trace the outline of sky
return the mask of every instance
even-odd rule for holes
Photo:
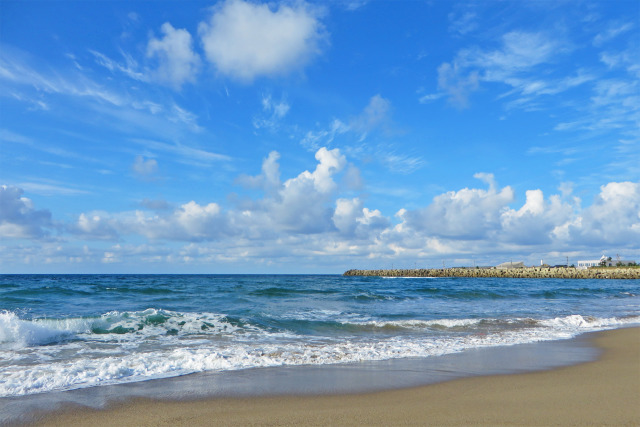
[[[640,262],[640,1],[272,1],[14,1],[0,0],[0,273],[341,273],[350,268],[410,268],[495,265],[507,261],[554,265],[607,255]]]

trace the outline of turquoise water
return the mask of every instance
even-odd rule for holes
[[[177,376],[196,372],[229,371],[256,367],[348,363],[415,357],[433,357],[480,348],[564,339],[587,332],[640,324],[640,280],[493,279],[489,278],[391,278],[315,275],[0,275],[0,396],[14,396]]]

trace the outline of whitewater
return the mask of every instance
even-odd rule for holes
[[[274,366],[312,366],[409,358],[431,358],[475,349],[568,339],[586,332],[640,325],[640,280],[441,278],[402,278],[391,280],[375,277],[347,277],[335,275],[0,275],[0,398],[173,377],[200,372],[220,372]]]

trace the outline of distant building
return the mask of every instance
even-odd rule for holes
[[[606,266],[610,267],[612,266],[616,266],[619,264],[623,266],[635,265],[634,261],[623,260],[613,259],[604,255],[598,260],[579,260],[577,263],[577,269],[586,269],[591,267]]]
[[[523,268],[525,268],[524,262],[505,262],[495,267],[501,269]]]

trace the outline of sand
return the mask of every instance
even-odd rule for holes
[[[362,394],[318,396],[287,396],[244,398],[219,398],[195,401],[164,401],[139,399],[102,410],[71,408],[47,416],[37,425],[58,426],[196,426],[201,425],[236,426],[386,426],[419,425],[450,426],[501,425],[544,426],[640,426],[640,328],[628,328],[594,334],[594,344],[605,350],[597,361],[548,371],[520,374],[465,378],[421,387]]]

